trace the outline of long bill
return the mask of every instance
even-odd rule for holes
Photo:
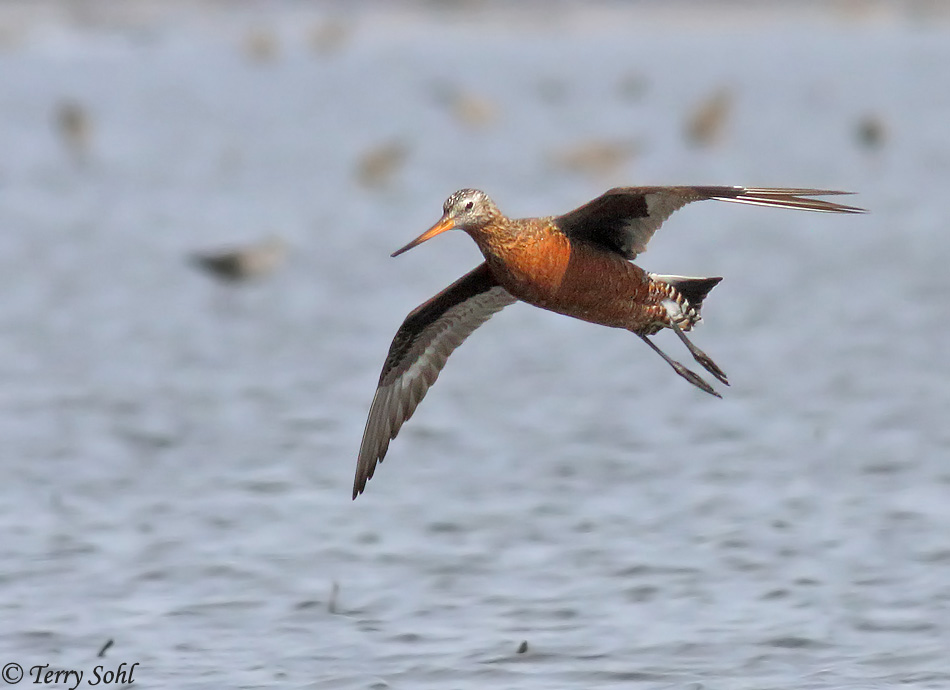
[[[444,215],[437,223],[418,237],[403,247],[391,254],[392,257],[395,257],[438,235],[455,227],[454,220]]]

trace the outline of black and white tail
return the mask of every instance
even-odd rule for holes
[[[722,277],[688,277],[684,276],[649,274],[652,279],[670,286],[669,296],[672,303],[666,306],[671,320],[684,330],[688,330],[701,320],[701,308],[704,300],[713,287],[721,281]]]

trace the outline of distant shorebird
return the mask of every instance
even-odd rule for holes
[[[729,385],[725,373],[684,335],[699,321],[703,299],[722,278],[689,277],[648,273],[630,261],[644,251],[654,233],[672,212],[691,202],[711,199],[755,205],[826,212],[858,213],[864,210],[809,197],[847,193],[830,190],[699,186],[616,188],[565,215],[540,218],[508,219],[484,192],[472,189],[458,190],[445,201],[442,218],[423,234],[392,255],[398,255],[443,232],[457,227],[471,235],[486,261],[410,313],[397,332],[386,359],[368,417],[360,450],[352,497],[360,495],[400,429],[437,378],[451,352],[494,313],[519,300],[535,306],[597,324],[631,330],[681,376],[705,392],[720,397],[704,379],[664,353],[648,337],[667,327],[673,330],[699,364],[723,384]]]
[[[220,280],[233,283],[266,276],[274,271],[284,259],[287,247],[280,238],[272,238],[257,244],[230,248],[218,251],[195,253],[189,257],[192,263]]]
[[[409,151],[405,143],[398,141],[390,141],[368,151],[358,160],[356,172],[358,181],[364,188],[382,188],[391,182],[405,162]]]
[[[685,129],[686,136],[691,143],[698,146],[711,146],[722,139],[732,106],[734,98],[733,91],[728,88],[721,88],[701,103],[691,115],[687,121]]]
[[[77,101],[67,100],[58,104],[55,115],[55,124],[65,146],[77,161],[84,161],[89,151],[92,138],[93,128],[90,115],[84,106]]]
[[[639,144],[629,140],[591,140],[563,150],[555,154],[552,158],[554,165],[564,170],[577,173],[583,173],[595,176],[606,176],[616,171],[638,152]]]

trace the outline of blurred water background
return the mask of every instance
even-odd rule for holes
[[[947,688],[950,682],[950,397],[949,391],[950,13],[944,3],[545,3],[23,2],[0,5],[0,661],[72,669],[139,661],[134,688]],[[720,402],[687,385],[633,336],[516,305],[495,317],[456,353],[358,502],[349,492],[365,416],[390,339],[408,311],[481,261],[471,240],[454,232],[393,261],[388,255],[438,219],[444,197],[461,186],[482,187],[511,216],[563,213],[616,184],[731,184],[841,188],[872,213],[847,218],[704,202],[676,213],[637,262],[654,272],[724,276],[693,339],[727,371],[733,384]],[[190,255],[279,238],[285,252],[270,274],[228,285],[198,270]]]

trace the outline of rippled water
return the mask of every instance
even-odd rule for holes
[[[72,16],[15,5],[0,10],[0,283],[0,435],[4,472],[0,495],[0,661],[71,670],[138,662],[134,687],[505,688],[943,688],[950,685],[950,395],[947,390],[950,135],[950,32],[944,18],[858,10],[794,15],[648,11],[640,5],[558,10],[346,12],[346,7],[252,6],[230,13],[201,5]],[[386,348],[405,313],[481,260],[469,239],[455,232],[393,261],[387,255],[437,219],[443,198],[460,186],[480,186],[513,216],[563,212],[614,184],[701,183],[832,187],[858,191],[869,216],[828,216],[705,203],[677,212],[640,261],[649,271],[726,276],[709,300],[695,340],[729,373],[732,384],[720,402],[686,385],[634,337],[516,305],[499,314],[458,351],[358,502],[348,500],[363,423]],[[269,279],[234,287],[215,284],[186,263],[189,252],[270,236],[287,239],[289,262]],[[719,142],[689,145],[683,131],[694,106],[724,87],[734,96]],[[55,113],[75,102],[89,121],[64,140]],[[863,121],[883,126],[879,146],[858,138]]]

